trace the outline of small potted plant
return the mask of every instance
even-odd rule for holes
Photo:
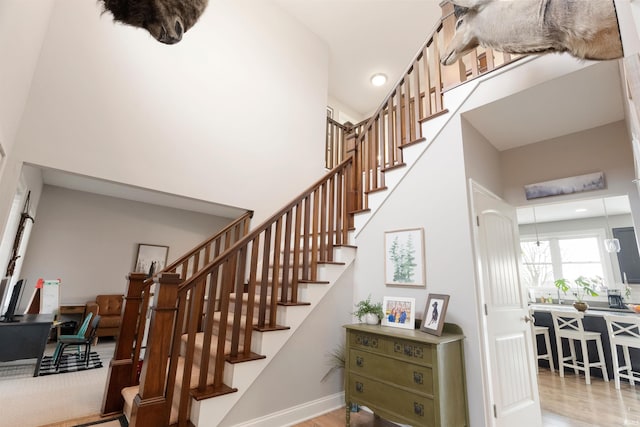
[[[573,292],[572,292],[576,300],[573,305],[577,310],[583,312],[588,309],[588,305],[584,300],[585,295],[594,296],[600,295],[595,290],[601,283],[602,279],[598,277],[592,278],[587,278],[583,276],[580,276],[573,281],[575,285]],[[561,278],[555,281],[554,283],[557,288],[565,294],[572,288],[568,279]]]
[[[384,315],[381,302],[375,303],[371,303],[371,295],[369,295],[366,300],[363,300],[355,304],[356,310],[352,314],[357,317],[360,322],[364,319],[365,323],[374,325],[379,323],[381,319]]]

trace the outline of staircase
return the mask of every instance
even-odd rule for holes
[[[125,411],[131,426],[189,426],[218,425],[242,395],[354,260],[353,233],[364,226],[371,210],[384,201],[384,194],[400,180],[403,168],[417,152],[425,150],[425,122],[444,116],[447,112],[443,105],[443,90],[508,63],[512,58],[486,50],[473,52],[456,65],[442,68],[439,63],[439,49],[453,34],[454,19],[451,6],[447,4],[440,24],[411,63],[406,72],[373,117],[355,126],[345,126],[328,119],[326,165],[330,172],[261,225],[251,229],[249,212],[152,278],[133,273],[129,277],[121,331],[111,365],[102,410],[103,414]],[[138,360],[144,360],[138,383]]]

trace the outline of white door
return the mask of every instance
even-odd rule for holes
[[[539,397],[532,337],[529,321],[526,294],[520,283],[519,272],[519,243],[515,208],[471,181],[475,220],[474,235],[480,294],[482,304],[484,355],[489,364],[485,372],[490,401],[491,424],[500,427],[538,427],[542,425]]]

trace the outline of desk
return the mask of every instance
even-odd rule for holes
[[[18,322],[0,323],[0,361],[2,362],[25,359],[31,359],[36,358],[37,362],[34,371],[34,377],[38,376],[41,362],[53,321],[53,314],[28,314],[14,318]]]

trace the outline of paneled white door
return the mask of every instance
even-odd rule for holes
[[[519,275],[519,241],[515,209],[477,184],[472,182],[475,223],[474,240],[483,316],[484,354],[488,364],[485,379],[489,390],[490,424],[499,427],[538,427],[542,425],[541,416],[534,351],[525,290],[521,286]]]

